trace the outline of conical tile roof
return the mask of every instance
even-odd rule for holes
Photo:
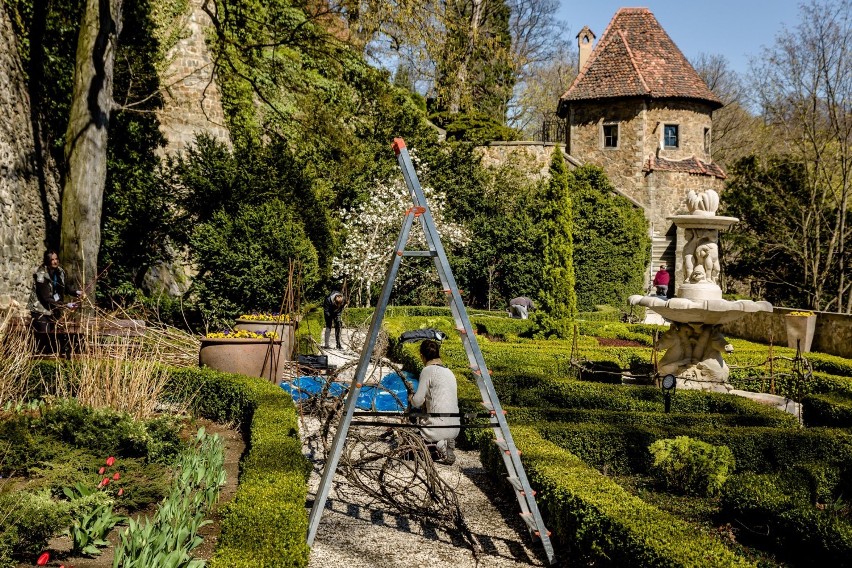
[[[722,102],[716,97],[647,8],[621,8],[615,15],[583,68],[567,91],[560,99],[560,114],[564,114],[564,106],[574,101],[641,96],[655,98],[681,98],[702,100],[717,108],[722,106]]]

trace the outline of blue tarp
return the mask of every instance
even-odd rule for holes
[[[355,408],[368,411],[403,412],[407,407],[408,392],[401,376],[394,372],[386,375],[382,378],[379,385],[367,385],[361,388]],[[280,386],[293,397],[294,401],[298,402],[319,394],[327,383],[327,379],[316,376],[301,376],[289,381],[283,381]],[[328,386],[328,396],[342,397],[348,389],[348,384],[333,382]],[[412,385],[412,389],[417,389],[418,381],[411,373],[403,372],[406,378]]]

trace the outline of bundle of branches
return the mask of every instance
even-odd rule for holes
[[[466,522],[461,510],[456,492],[439,474],[428,448],[419,432],[402,429],[393,429],[380,434],[373,428],[352,428],[340,461],[339,471],[348,481],[348,486],[338,485],[338,494],[345,495],[347,491],[359,491],[359,498],[352,494],[348,500],[356,499],[366,505],[380,504],[403,515],[425,521],[460,536],[477,557],[482,549]]]

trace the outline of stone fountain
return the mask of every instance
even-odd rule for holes
[[[680,388],[733,392],[733,388],[727,381],[730,371],[721,354],[733,352],[733,346],[728,343],[721,331],[722,324],[738,319],[748,313],[773,311],[772,305],[764,301],[755,302],[748,300],[729,301],[722,298],[722,291],[718,283],[719,274],[718,233],[739,221],[735,217],[716,216],[719,200],[718,194],[711,189],[700,194],[690,191],[687,197],[688,214],[669,217],[677,227],[683,229],[686,240],[682,250],[682,265],[683,281],[676,286],[677,296],[670,299],[654,296],[632,295],[629,299],[630,304],[650,308],[673,323],[660,339],[657,347],[667,350],[658,363],[659,375],[675,375]]]

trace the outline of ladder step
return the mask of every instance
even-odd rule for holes
[[[433,257],[437,256],[437,251],[403,251],[401,256],[420,257]]]
[[[524,520],[528,527],[536,536],[540,537],[541,533],[540,528],[536,524],[533,514],[528,512],[523,512],[525,513],[520,513],[521,518]],[[550,530],[545,529],[548,538],[551,534]]]
[[[517,476],[507,476],[507,479],[516,491],[520,492],[524,491],[520,480]]]
[[[523,488],[522,484],[520,480],[517,476],[511,476],[511,475],[506,477],[509,482],[518,493],[522,495],[527,495]],[[536,491],[532,489],[532,495],[534,496],[536,495]]]

